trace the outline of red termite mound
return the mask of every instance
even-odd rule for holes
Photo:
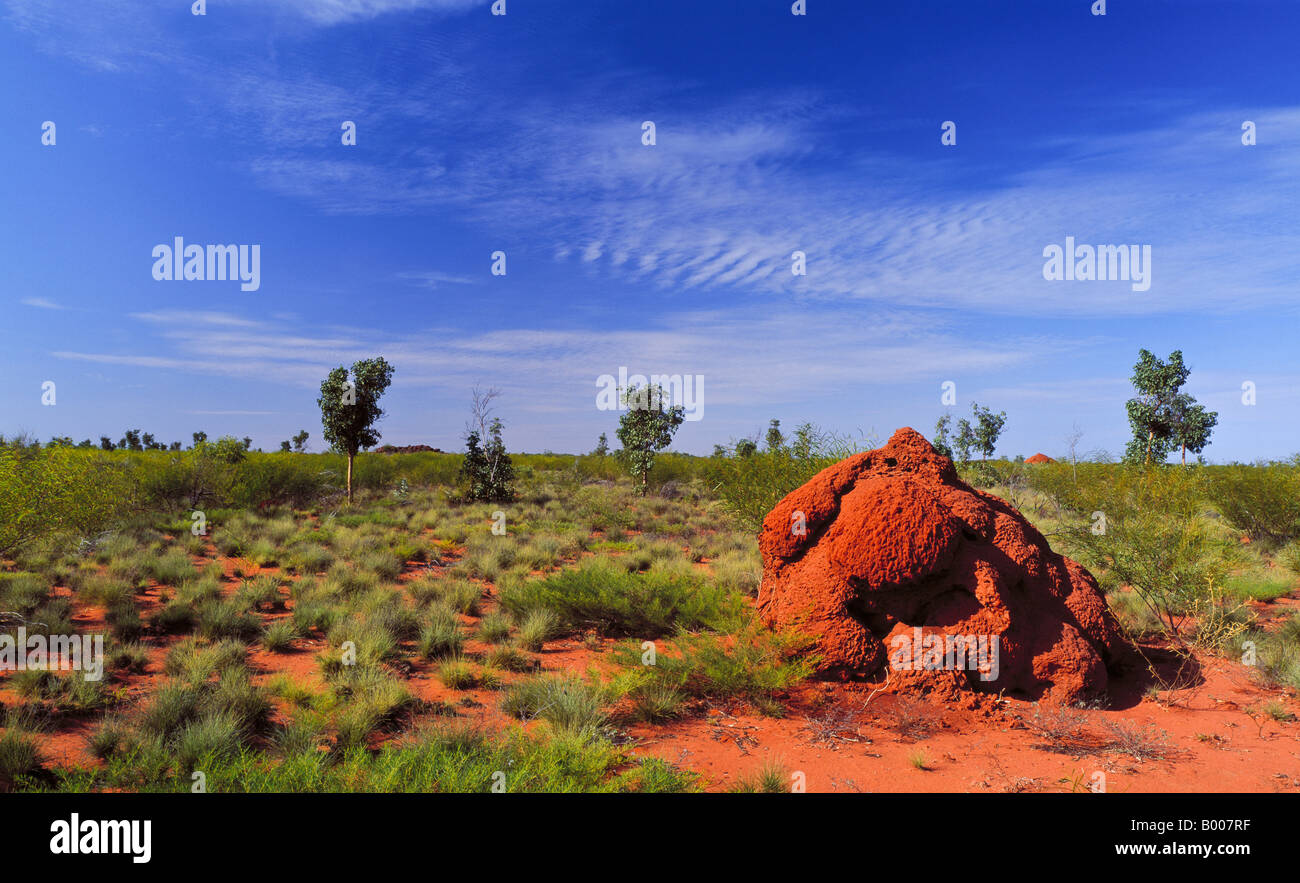
[[[1056,463],[1056,460],[1040,452],[1026,459],[1024,462],[1028,464]]]
[[[762,616],[770,625],[795,629],[817,640],[822,672],[871,676],[890,668],[890,681],[948,692],[975,690],[1067,703],[1102,694],[1127,645],[1093,577],[1079,564],[1052,551],[1043,536],[1006,502],[962,483],[949,459],[938,454],[919,433],[903,427],[882,448],[849,457],[828,468],[780,501],[765,519],[760,538],[764,571],[757,604]]]

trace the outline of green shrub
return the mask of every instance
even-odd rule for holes
[[[188,554],[182,551],[176,550],[148,559],[144,564],[144,574],[159,584],[173,586],[179,586],[186,581],[196,577],[195,569]]]
[[[117,754],[130,740],[132,735],[130,728],[121,717],[111,716],[103,719],[99,725],[93,730],[88,738],[88,746],[93,754],[100,759],[107,759]]]
[[[1287,573],[1270,572],[1263,568],[1249,570],[1228,576],[1224,581],[1224,590],[1228,596],[1238,599],[1268,602],[1287,595],[1295,584],[1295,578]]]
[[[1220,466],[1207,470],[1206,493],[1211,502],[1230,524],[1253,539],[1280,543],[1300,537],[1300,467],[1274,463],[1270,464]]]
[[[571,676],[549,676],[523,679],[511,685],[502,701],[502,709],[511,715],[526,720],[541,718],[562,729],[578,732],[599,730],[607,720],[604,691],[580,678]]]
[[[142,732],[162,740],[170,739],[182,730],[188,723],[197,718],[201,710],[204,689],[202,685],[173,681],[162,684],[139,716],[139,726]]]
[[[477,683],[477,679],[471,666],[459,657],[452,657],[443,662],[438,668],[438,678],[448,688],[454,690],[465,690],[472,689]]]
[[[11,786],[20,780],[37,774],[41,768],[41,754],[35,738],[28,731],[10,725],[0,737],[0,786]]]
[[[729,790],[733,793],[789,793],[791,780],[790,774],[780,762],[774,759],[769,759],[764,761],[757,771],[751,775],[740,778]]]
[[[174,599],[162,607],[153,617],[152,623],[155,628],[165,633],[174,634],[190,630],[196,620],[195,610],[190,603],[179,599]]]
[[[107,667],[113,670],[124,671],[132,673],[139,673],[146,670],[149,656],[147,648],[142,644],[135,642],[116,643],[107,653]]]
[[[648,684],[657,684],[691,697],[733,697],[749,699],[763,710],[775,710],[769,701],[774,694],[786,690],[811,676],[818,661],[808,638],[792,633],[771,632],[752,621],[731,637],[706,634],[681,634],[673,639],[671,648],[659,648],[653,665],[644,664],[642,647],[634,641],[615,648],[612,659],[624,667],[626,675],[620,682],[619,692],[634,695],[651,695]]]
[[[246,646],[234,640],[211,642],[192,636],[179,641],[168,651],[163,664],[163,672],[169,676],[193,683],[204,682],[228,669],[245,667],[246,661]]]
[[[208,602],[201,606],[198,612],[198,633],[208,639],[232,638],[242,640],[251,640],[260,635],[262,628],[260,619],[247,611],[237,598]]]
[[[1192,607],[1221,584],[1226,567],[1224,543],[1212,536],[1200,519],[1146,509],[1133,512],[1121,519],[1107,517],[1105,533],[1094,533],[1090,526],[1076,526],[1066,534],[1085,565],[1091,568],[1105,589],[1111,591],[1129,585],[1159,618],[1170,633],[1177,635]]]
[[[229,758],[239,753],[243,743],[242,731],[238,720],[231,712],[215,711],[187,723],[180,729],[175,741],[175,757],[180,770],[199,770],[215,761]]]
[[[718,587],[708,585],[693,576],[656,572],[632,574],[606,560],[597,558],[585,561],[577,568],[563,570],[541,579],[501,587],[501,605],[521,620],[536,610],[551,610],[569,632],[592,626],[603,634],[632,635],[649,638],[666,634],[677,628],[721,628],[736,621],[743,604],[738,597]]]
[[[297,632],[291,620],[279,620],[268,627],[265,631],[262,638],[263,647],[269,652],[276,653],[283,653],[291,650],[297,637]]]
[[[134,506],[136,499],[131,480],[121,461],[109,455],[64,447],[37,448],[0,441],[0,513],[0,556],[7,556],[35,539],[93,535],[120,521]]]
[[[493,644],[500,643],[508,639],[511,629],[511,623],[509,618],[499,612],[492,612],[483,617],[479,622],[477,635],[478,639],[486,643]]]
[[[561,627],[559,616],[550,609],[540,608],[528,612],[524,617],[519,629],[518,642],[521,647],[532,652],[537,652],[541,650],[546,642],[560,633]]]
[[[465,640],[460,623],[454,612],[446,608],[435,607],[430,610],[429,619],[421,632],[418,642],[418,652],[423,659],[431,659],[459,654],[463,647]]]
[[[512,646],[506,645],[498,645],[491,648],[483,657],[484,665],[506,671],[518,673],[531,671],[538,667],[536,661]]]
[[[743,528],[753,531],[760,529],[763,520],[781,499],[804,484],[820,471],[849,456],[874,445],[871,439],[854,440],[833,435],[807,424],[799,428],[797,442],[774,451],[756,452],[745,456],[740,444],[723,456],[715,456],[704,461],[708,484],[716,488],[725,508]]]
[[[1243,651],[1247,642],[1254,644],[1257,666],[1270,680],[1300,691],[1300,614],[1295,614],[1278,629],[1271,631],[1254,630],[1246,632],[1237,643]]]
[[[115,637],[121,641],[135,641],[143,631],[143,624],[133,599],[128,598],[115,603],[106,609],[105,618]]]
[[[468,580],[449,577],[436,577],[431,575],[422,577],[409,583],[407,587],[413,598],[422,604],[437,601],[460,613],[468,615],[477,615],[483,592],[482,587]]]

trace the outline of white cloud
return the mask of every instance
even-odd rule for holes
[[[462,285],[467,284],[477,284],[480,280],[470,277],[451,274],[439,271],[410,271],[396,274],[396,278],[431,290],[436,289],[443,285],[450,284]]]
[[[51,310],[64,310],[66,308],[50,300],[39,297],[24,298],[19,302],[24,305],[36,308]]]
[[[246,5],[273,6],[302,17],[315,24],[330,25],[360,21],[396,13],[419,11],[460,12],[476,8],[481,9],[487,14],[488,3],[478,0],[270,0],[242,0]]]
[[[519,393],[523,409],[552,407],[565,400],[582,409],[595,396],[596,378],[626,366],[631,373],[704,374],[711,404],[743,407],[829,396],[844,388],[884,387],[912,381],[1002,370],[1080,346],[1077,341],[1024,337],[985,343],[964,337],[958,328],[901,312],[848,308],[831,312],[765,311],[743,316],[721,311],[699,311],[675,315],[639,329],[505,329],[467,335],[430,328],[399,335],[352,328],[345,334],[318,333],[271,323],[195,322],[176,312],[167,323],[148,313],[137,318],[160,328],[157,341],[134,335],[134,349],[150,355],[63,351],[52,353],[58,358],[215,376],[233,376],[298,386],[314,387],[331,367],[381,353],[397,367],[396,385],[439,388],[453,394],[481,382]]]

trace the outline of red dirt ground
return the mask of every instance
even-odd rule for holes
[[[766,717],[740,702],[698,709],[696,716],[668,724],[635,724],[625,729],[632,754],[657,756],[699,773],[705,790],[724,791],[770,762],[803,774],[808,792],[966,792],[1087,790],[1101,771],[1109,792],[1295,792],[1300,789],[1300,723],[1276,721],[1248,711],[1275,699],[1294,715],[1300,713],[1296,692],[1265,684],[1254,670],[1229,660],[1199,654],[1202,681],[1189,688],[1147,696],[1148,676],[1137,669],[1110,681],[1113,709],[1077,711],[1081,732],[1055,742],[1034,728],[1035,705],[1024,701],[972,695],[959,706],[878,691],[878,684],[836,681],[810,682],[784,697],[785,717]],[[512,722],[499,708],[499,690],[451,691],[436,679],[436,666],[416,660],[407,673],[411,690],[424,700],[447,703],[460,718],[499,728]],[[315,654],[326,646],[322,636],[300,639],[291,653],[273,654],[254,647],[248,657],[258,684],[282,674],[322,689]],[[61,719],[54,730],[39,736],[47,764],[95,766],[85,740],[99,716]],[[107,676],[125,697],[124,710],[132,710],[157,687],[167,649],[180,638],[145,635],[150,658],[145,673]],[[602,653],[612,642],[598,640],[596,651],[579,639],[551,641],[539,655],[543,672],[580,672],[602,667]],[[1168,737],[1160,757],[1137,757],[1119,747],[1103,747],[1114,738],[1108,726],[1153,727]],[[1300,590],[1272,604],[1254,605],[1265,623],[1300,609]],[[103,609],[74,603],[74,622],[84,631],[103,630]],[[159,586],[136,596],[145,617],[158,605]],[[8,705],[20,699],[0,676],[0,698]],[[494,590],[488,585],[484,614],[495,607]],[[213,548],[198,563],[221,558]],[[235,592],[239,580],[228,579],[226,592]],[[288,613],[262,613],[268,621]],[[225,561],[228,576],[236,564]],[[482,649],[471,640],[467,650]]]

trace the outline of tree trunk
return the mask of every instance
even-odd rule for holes
[[[1154,430],[1150,430],[1149,434],[1144,465],[1150,465],[1152,448],[1154,436]]]
[[[1186,465],[1186,447],[1185,443],[1182,447],[1182,466],[1185,467]]]
[[[352,489],[352,484],[353,462],[355,456],[355,452],[349,452],[347,458],[347,499],[350,504],[353,498]]]

